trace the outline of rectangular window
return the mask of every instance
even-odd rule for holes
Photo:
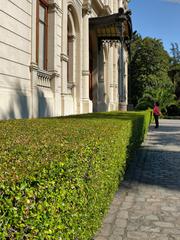
[[[48,5],[46,0],[38,0],[37,3],[38,3],[37,6],[37,62],[40,69],[48,70],[47,69],[47,44],[48,18]]]

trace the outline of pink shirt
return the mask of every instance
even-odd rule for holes
[[[160,115],[159,107],[155,105],[153,109],[153,114],[158,115]]]

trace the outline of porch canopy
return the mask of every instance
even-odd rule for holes
[[[128,47],[132,39],[132,24],[130,14],[131,16],[131,12],[130,10],[124,11],[124,9],[123,8],[119,8],[119,12],[114,14],[101,17],[89,18],[89,23],[90,31],[94,31],[96,34],[99,40],[103,40],[113,42],[120,41],[121,43],[125,43]]]

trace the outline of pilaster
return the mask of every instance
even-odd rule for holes
[[[31,99],[30,116],[31,118],[35,118],[38,117],[38,103],[37,84],[37,75],[38,67],[36,61],[36,16],[37,6],[36,1],[33,1],[32,4],[32,8],[31,27],[31,62],[30,67],[31,85]]]
[[[118,82],[119,88],[119,110],[124,111],[128,110],[127,109],[128,100],[127,97],[127,90],[128,88],[127,83],[128,85],[127,76],[127,62],[125,50],[123,43],[122,42],[120,49],[120,58],[119,65],[120,63],[119,80],[119,84]]]
[[[63,14],[62,29],[61,49],[62,51],[60,56],[61,66],[61,114],[64,115],[69,114],[68,109],[68,99],[70,96],[67,91],[68,87],[67,83],[67,79],[68,67],[69,58],[67,54],[67,46],[68,38],[67,40],[68,34],[67,30],[68,16],[68,10],[67,1],[61,1],[62,3]],[[69,102],[69,105],[74,104],[71,102],[73,101]]]
[[[30,114],[31,118],[37,118],[38,116],[38,100],[37,83],[37,74],[38,68],[37,64],[32,62],[30,66],[31,78],[31,109]]]
[[[104,63],[103,50],[103,46],[100,42],[99,44],[99,48],[98,59],[98,77],[97,90],[98,88],[97,95],[97,110],[100,111],[107,111],[107,106],[105,101],[106,97],[105,91],[105,87],[104,70]]]
[[[113,48],[112,46],[109,50],[109,61],[110,63],[108,67],[108,81],[109,79],[108,84],[109,82],[108,86],[109,90],[108,88],[109,100],[109,109],[107,110],[114,110],[113,107],[113,86],[114,88],[113,81],[114,78],[113,73]]]
[[[83,57],[82,68],[82,111],[83,113],[92,112],[92,103],[89,98],[89,18],[91,11],[91,1],[87,0],[83,5],[82,13],[83,17],[83,29],[83,54],[82,59]]]
[[[52,71],[51,84],[51,88],[53,92],[54,96],[54,114],[52,115],[56,116],[60,116],[61,114],[61,89],[59,83],[60,85],[60,74],[58,74],[55,70],[53,73]]]
[[[58,57],[61,53],[59,50],[57,40],[58,42],[58,34],[57,29],[58,21],[60,22],[62,14],[62,11],[60,7],[56,2],[55,0],[50,0],[52,1],[49,1],[48,9],[49,19],[49,24],[51,27],[50,29],[49,27],[48,52],[49,59],[48,64],[48,70],[51,74],[51,87],[54,97],[54,111],[53,116],[57,116],[61,115],[61,78],[58,67],[58,63],[59,59]]]

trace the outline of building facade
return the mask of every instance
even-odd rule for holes
[[[119,108],[126,109],[127,103],[127,75],[128,53],[128,44],[131,37],[131,23],[126,0],[21,0],[0,0],[0,119],[21,118],[31,118],[53,116],[58,116],[85,113],[95,111],[103,111],[118,110]],[[105,17],[112,17],[113,21]],[[129,40],[125,44],[123,39]],[[119,22],[121,26],[118,27]]]

